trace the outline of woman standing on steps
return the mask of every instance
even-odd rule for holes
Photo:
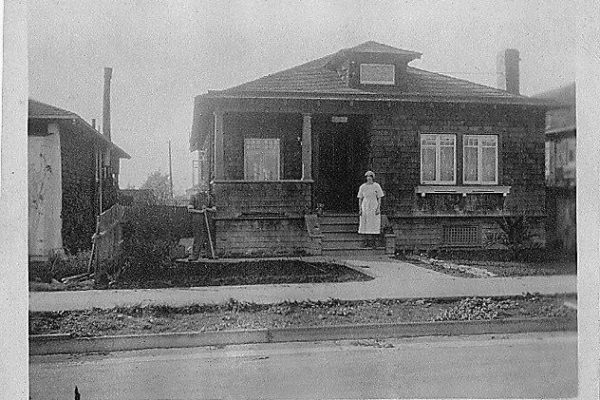
[[[377,247],[377,240],[381,230],[381,199],[384,195],[383,191],[380,185],[374,181],[375,175],[372,171],[365,172],[366,182],[361,185],[357,196],[359,200],[359,213],[360,217],[358,233],[366,235],[366,244],[374,248]]]

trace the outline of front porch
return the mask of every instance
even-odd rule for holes
[[[216,207],[216,251],[219,256],[244,256],[321,255],[324,251],[365,250],[362,239],[356,232],[358,225],[358,205],[356,194],[364,179],[363,175],[369,164],[369,140],[371,119],[369,115],[350,115],[242,112],[214,112],[213,180],[211,186]],[[329,228],[334,232],[321,232],[320,227],[324,223]],[[330,213],[328,219],[315,214]],[[348,224],[349,215],[354,217],[352,224]],[[386,249],[382,242],[380,253]]]

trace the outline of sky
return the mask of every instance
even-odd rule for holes
[[[29,97],[75,112],[87,121],[102,119],[103,67],[113,67],[111,91],[111,133],[113,141],[133,157],[121,163],[120,187],[139,187],[152,171],[168,172],[168,143],[171,139],[174,189],[179,193],[192,186],[192,155],[189,151],[189,136],[192,122],[193,98],[210,90],[224,89],[372,40],[392,46],[424,53],[412,66],[496,87],[496,54],[507,47],[520,50],[521,94],[532,95],[575,81],[576,23],[573,4],[561,0],[423,1],[264,1],[36,0],[30,2],[28,16]]]

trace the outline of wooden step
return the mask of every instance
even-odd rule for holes
[[[322,249],[322,256],[333,257],[339,257],[341,258],[345,257],[362,256],[381,255],[385,255],[385,248],[381,247],[382,248],[372,249],[368,248],[360,249]]]
[[[318,218],[319,223],[321,226],[326,225],[354,224],[358,225],[359,221],[359,215],[357,214],[353,215],[349,214],[347,215],[343,215],[329,216],[325,215]]]
[[[352,250],[371,249],[371,247],[365,246],[364,242],[360,241],[323,241],[322,246],[323,250],[327,249]],[[378,246],[378,248],[384,249],[384,246]]]
[[[332,224],[330,225],[326,224],[324,225],[320,225],[321,232],[326,234],[329,233],[342,233],[346,232],[348,233],[352,232],[357,233],[358,229],[358,224]]]
[[[363,242],[367,239],[365,237],[354,232],[340,232],[336,233],[325,233],[323,236],[323,241],[330,241],[328,242],[336,241],[340,241],[345,242],[350,241]]]

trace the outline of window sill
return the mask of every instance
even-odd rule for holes
[[[505,198],[510,192],[510,186],[485,185],[479,186],[447,186],[425,185],[421,185],[416,187],[415,191],[423,197],[424,197],[428,194],[461,194],[464,198],[469,194],[502,194]]]

